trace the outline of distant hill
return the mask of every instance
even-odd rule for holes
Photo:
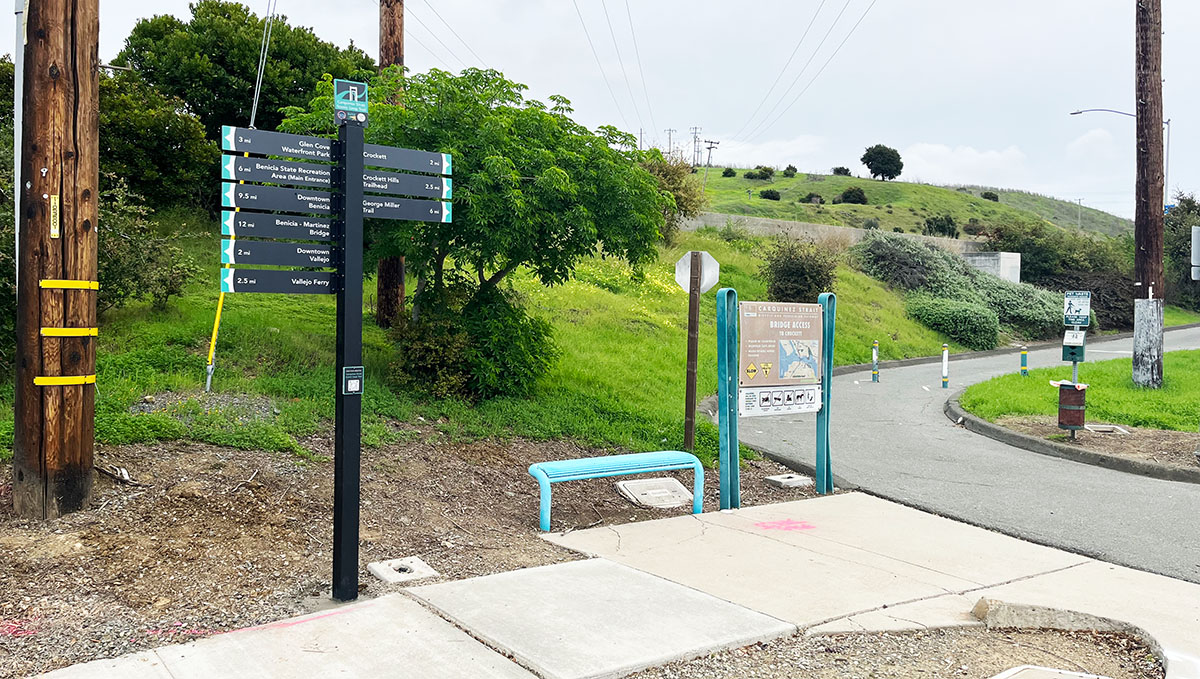
[[[961,192],[966,191],[976,196],[985,191],[996,192],[1000,198],[1000,202],[1035,214],[1063,228],[1079,228],[1083,230],[1113,236],[1118,236],[1133,232],[1133,221],[1106,212],[1085,206],[1081,207],[1076,203],[1030,192],[990,187],[954,185],[947,187]]]
[[[708,168],[706,195],[709,200],[707,210],[719,213],[765,217],[863,228],[874,218],[881,229],[920,233],[927,217],[950,214],[961,229],[973,219],[982,224],[1007,218],[1043,218],[1065,228],[1074,228],[1078,208],[1075,204],[1029,193],[978,187],[951,187],[821,174],[798,173],[792,178],[785,178],[778,170],[770,181],[743,179],[744,169],[737,169],[736,177],[722,177],[723,167]],[[1085,207],[1082,221],[1084,229],[1110,235],[1123,233],[1132,228],[1128,221]],[[832,204],[833,198],[851,186],[863,188],[868,200],[868,205]],[[772,188],[780,193],[779,201],[760,198],[759,191]],[[1000,202],[985,200],[978,195],[986,190],[994,190],[1000,197]],[[811,193],[819,194],[825,202],[817,206],[804,199]],[[699,168],[702,181],[706,168]]]

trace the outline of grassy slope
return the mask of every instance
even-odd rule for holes
[[[1195,431],[1200,420],[1200,393],[1193,387],[1200,379],[1200,351],[1168,352],[1164,358],[1164,387],[1158,390],[1141,389],[1133,385],[1131,378],[1131,359],[1127,358],[1081,364],[1080,380],[1089,385],[1087,392],[1087,410],[1089,420],[1136,426],[1183,431]],[[969,411],[990,421],[1005,415],[1055,415],[1057,411],[1057,390],[1048,384],[1048,380],[1070,379],[1071,369],[1069,365],[1052,368],[1032,370],[1026,379],[1015,373],[974,385],[967,389],[960,403]]]
[[[1133,232],[1133,221],[1085,206],[1081,208],[1075,203],[1028,192],[987,187],[970,186],[966,188],[976,195],[989,190],[998,194],[1001,203],[1033,213],[1063,228],[1079,228],[1083,230],[1113,236],[1118,236]],[[951,189],[958,189],[957,185]]]
[[[877,218],[882,229],[889,230],[899,227],[909,232],[920,232],[927,217],[950,213],[961,226],[974,217],[982,221],[1009,216],[1030,217],[1028,213],[1006,205],[984,200],[970,194],[935,186],[894,181],[888,182],[844,176],[798,174],[793,178],[785,178],[777,172],[773,181],[743,179],[741,169],[736,177],[721,177],[721,168],[712,168],[707,181],[708,208],[711,212],[767,217],[846,226],[861,227],[867,218]],[[851,186],[861,187],[867,195],[868,205],[831,205],[832,198]],[[773,188],[781,192],[780,202],[758,198],[758,192],[765,188]],[[819,193],[826,202],[823,206],[800,202],[810,192]],[[747,188],[752,190],[752,198],[747,197]]]
[[[388,420],[412,421],[419,415],[437,423],[446,435],[472,438],[507,434],[543,438],[568,436],[593,444],[641,450],[681,446],[686,342],[686,295],[673,281],[673,263],[688,249],[706,249],[722,263],[721,286],[734,286],[742,299],[763,299],[765,286],[756,274],[764,245],[758,241],[731,243],[710,234],[686,234],[677,246],[663,251],[642,281],[634,281],[628,268],[613,260],[590,259],[580,264],[577,281],[546,289],[524,272],[513,276],[514,287],[526,294],[531,311],[552,320],[563,356],[529,399],[496,399],[472,406],[456,401],[429,402],[385,388],[384,376],[395,351],[383,332],[368,323],[364,331],[367,390],[364,400],[364,442],[374,446],[398,436]],[[186,437],[230,446],[304,452],[297,440],[324,428],[332,417],[333,299],[322,296],[227,295],[217,354],[216,391],[270,396],[281,413],[273,420],[238,424],[233,413],[189,410],[190,427],[165,414],[131,415],[128,407],[146,395],[165,391],[198,392],[202,387],[207,346],[216,302],[216,265],[208,265],[204,279],[162,313],[138,304],[103,317],[98,358],[97,438],[105,444]],[[841,266],[839,270],[839,322],[835,361],[840,364],[869,361],[871,339],[879,339],[884,359],[937,353],[943,338],[904,317],[902,299],[865,276]],[[715,301],[712,293],[703,296],[699,380],[701,394],[715,393]],[[0,457],[11,444],[11,388],[0,390]],[[181,241],[205,265],[216,260],[215,236],[204,235]],[[698,431],[699,452],[710,460],[716,453],[715,429],[703,423]]]
[[[1177,307],[1167,306],[1164,311],[1164,325],[1168,327],[1191,324],[1194,323],[1200,323],[1200,313],[1198,313]]]

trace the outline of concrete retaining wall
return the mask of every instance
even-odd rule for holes
[[[1021,253],[1007,252],[963,252],[963,256],[969,266],[1006,280],[1017,283],[1021,282]]]
[[[707,226],[717,228],[723,227],[728,220],[732,220],[753,235],[785,235],[795,238],[808,238],[819,241],[827,238],[848,239],[851,244],[861,241],[868,231],[859,228],[748,216],[704,212],[699,217],[683,222],[682,229],[693,230]],[[959,254],[979,251],[980,245],[973,241],[924,236],[915,234],[901,234],[906,237],[920,239]]]

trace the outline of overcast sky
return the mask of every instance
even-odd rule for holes
[[[1067,115],[1080,107],[1133,110],[1134,0],[1011,0],[987,2],[952,0],[766,0],[577,0],[583,22],[571,0],[407,0],[406,63],[413,70],[485,65],[529,86],[534,99],[557,93],[572,99],[578,119],[592,127],[610,122],[665,147],[670,127],[676,144],[690,144],[690,127],[700,126],[702,139],[720,140],[713,164],[796,164],[803,171],[825,171],[838,164],[863,172],[857,160],[866,146],[880,142],[899,149],[905,163],[902,179],[938,183],[971,183],[1038,191],[1132,218],[1134,177],[1134,119],[1106,113]],[[1190,192],[1200,188],[1200,168],[1188,151],[1200,136],[1200,68],[1200,1],[1164,0],[1164,110],[1172,122],[1170,187]],[[378,7],[375,0],[278,0],[278,9],[291,23],[312,27],[321,38],[343,45],[351,41],[376,56]],[[115,56],[136,20],[151,11],[188,17],[186,0],[101,0],[101,57]],[[4,12],[0,29],[13,36],[13,14]],[[264,14],[268,0],[249,3],[257,14]]]

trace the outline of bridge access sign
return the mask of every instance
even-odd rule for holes
[[[819,304],[759,302],[740,302],[739,307],[740,348],[739,353],[739,416],[752,416],[815,412],[821,409],[821,359],[824,311]]]

